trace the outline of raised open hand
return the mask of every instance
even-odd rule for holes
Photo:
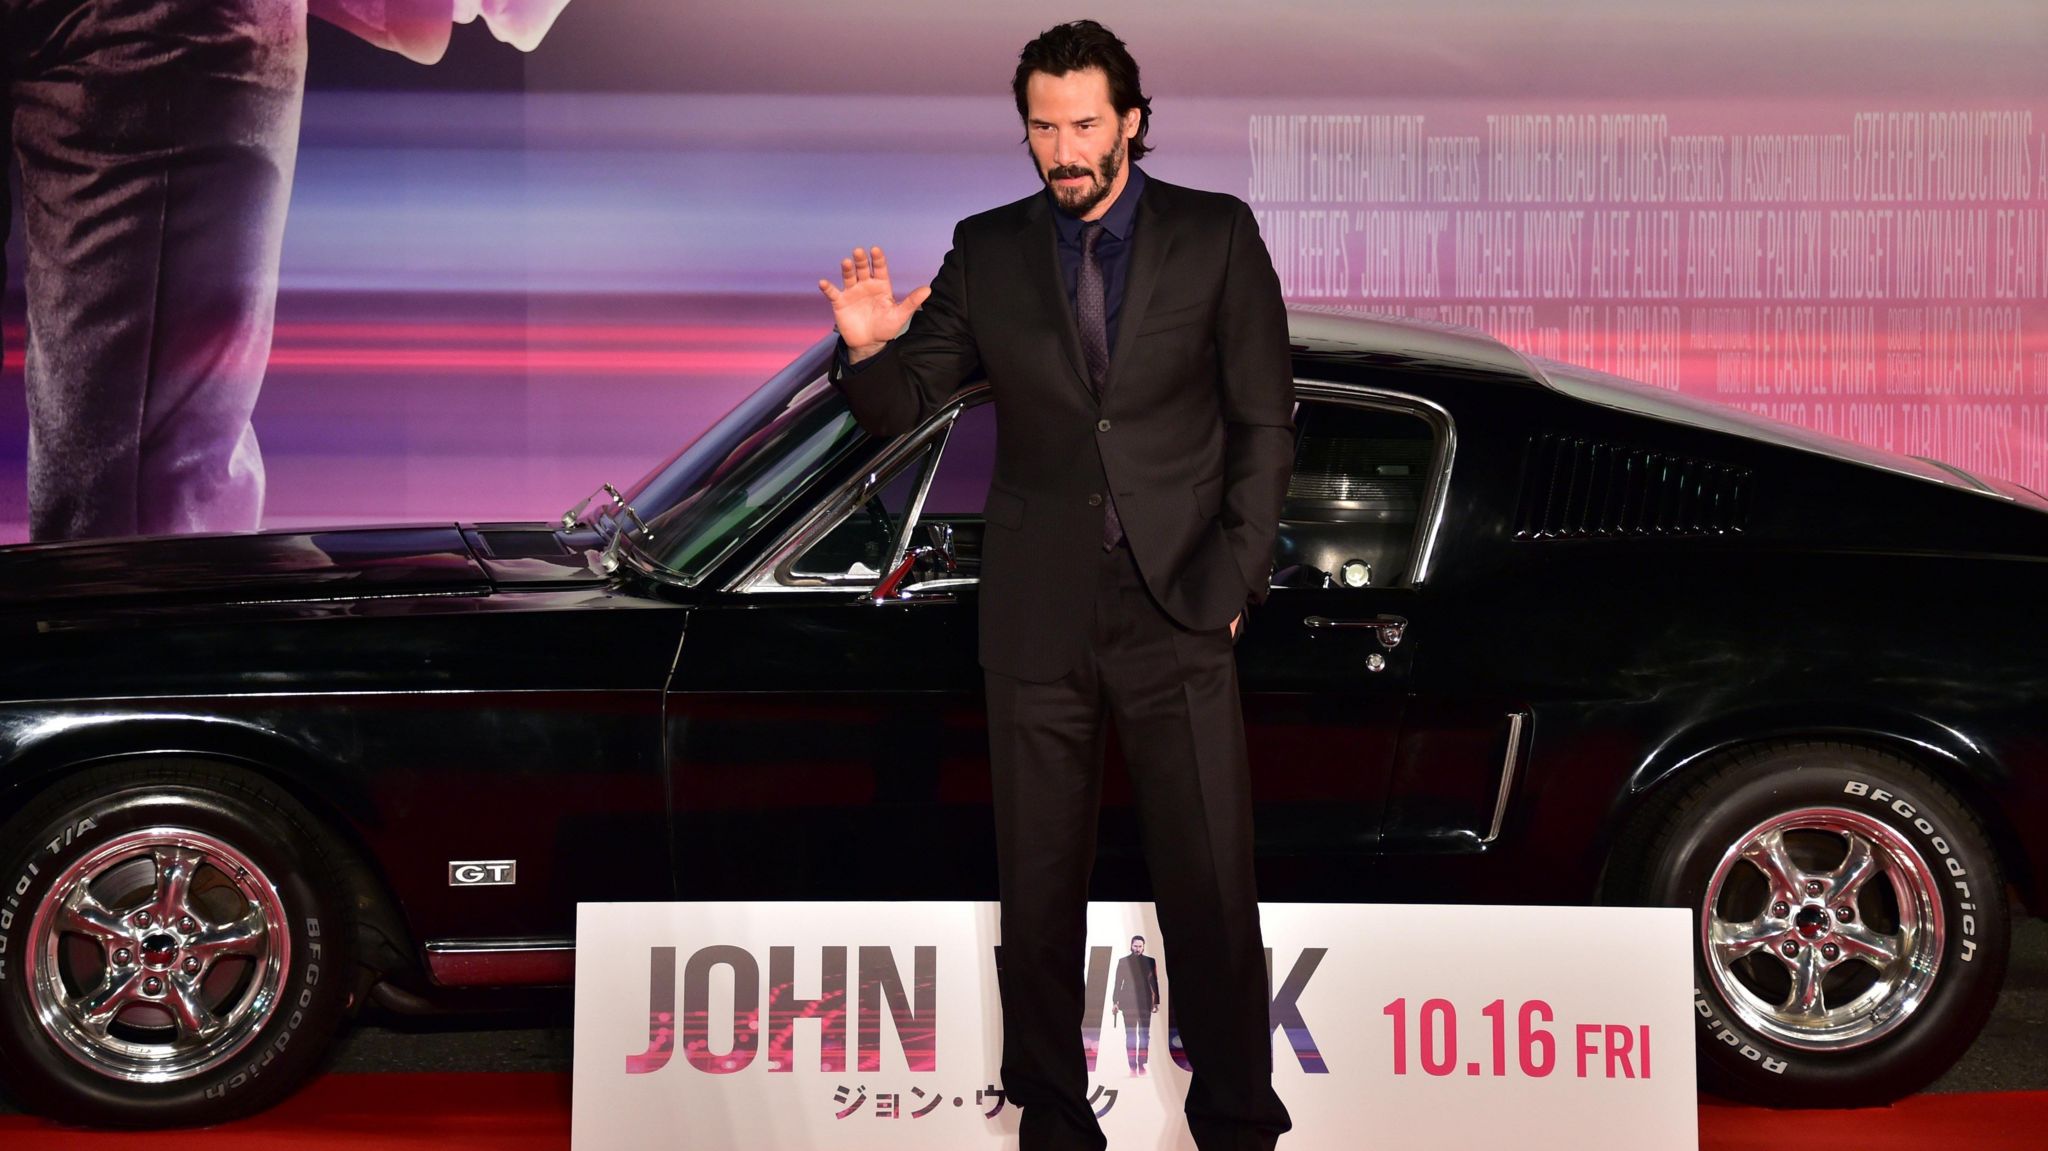
[[[825,278],[818,281],[822,294],[831,302],[837,331],[851,350],[869,353],[901,332],[932,290],[929,285],[918,288],[900,302],[893,295],[884,254],[879,246],[867,249],[855,248],[851,257],[841,260],[842,287],[834,288]]]

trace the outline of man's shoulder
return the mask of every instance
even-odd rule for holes
[[[1036,204],[1043,200],[1045,193],[1041,190],[1008,203],[967,216],[959,222],[958,228],[963,235],[999,234],[1017,229],[1028,219]]]
[[[1244,201],[1230,193],[1170,183],[1148,173],[1146,177],[1146,191],[1148,195],[1157,195],[1167,210],[1183,211],[1214,216],[1225,219],[1248,207]]]

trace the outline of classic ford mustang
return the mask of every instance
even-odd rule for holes
[[[362,1000],[425,1009],[480,988],[567,983],[578,900],[993,899],[996,891],[974,611],[981,541],[1033,514],[1015,493],[988,494],[996,428],[986,380],[972,380],[922,427],[889,441],[867,436],[825,378],[828,336],[636,486],[606,487],[557,521],[286,532],[0,547],[0,1080],[29,1107],[89,1122],[148,1125],[211,1122],[274,1102],[310,1070]],[[1838,1106],[1886,1100],[1926,1085],[1970,1045],[2001,987],[2016,899],[2039,907],[2048,873],[2048,626],[2034,609],[2048,572],[2048,499],[1932,461],[1882,453],[1515,351],[1464,330],[1294,310],[1298,452],[1266,599],[1237,648],[1257,793],[1261,897],[1289,901],[1646,902],[1693,910],[1701,1071],[1715,1090],[1787,1106]],[[1111,770],[1094,895],[1147,898],[1129,788]]]

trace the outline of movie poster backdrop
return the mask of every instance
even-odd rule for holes
[[[2048,491],[2048,7],[1981,0],[1691,4],[1668,0],[1383,0],[1108,2],[1090,10],[1128,42],[1153,102],[1148,173],[1248,200],[1292,305],[1465,323],[1519,348]],[[930,278],[958,218],[1029,194],[1037,186],[1008,87],[1018,48],[1069,8],[893,0],[847,5],[816,0],[553,0],[545,33],[448,21],[424,49],[315,18],[278,277],[275,335],[253,421],[267,475],[263,525],[549,518],[608,480],[623,486],[677,449],[831,325],[815,285],[853,245],[881,244],[906,287]],[[0,400],[0,543],[27,538],[23,229],[10,229]]]

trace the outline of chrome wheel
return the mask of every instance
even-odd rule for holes
[[[27,975],[31,1005],[42,1028],[67,1055],[106,1076],[127,1082],[158,1083],[193,1077],[219,1066],[245,1047],[276,1010],[282,978],[290,963],[290,939],[284,907],[274,883],[241,852],[212,835],[179,828],[153,827],[123,834],[74,862],[53,883],[30,925]]]
[[[1847,1049],[1874,1041],[1904,1022],[1925,999],[1939,969],[1945,940],[1944,916],[1936,874],[1912,843],[1888,825],[1860,812],[1831,807],[1808,807],[1770,818],[1739,837],[1721,858],[1707,886],[1700,921],[1704,965],[1719,995],[1740,1020],[1763,1036],[1792,1047],[1818,1051]]]

